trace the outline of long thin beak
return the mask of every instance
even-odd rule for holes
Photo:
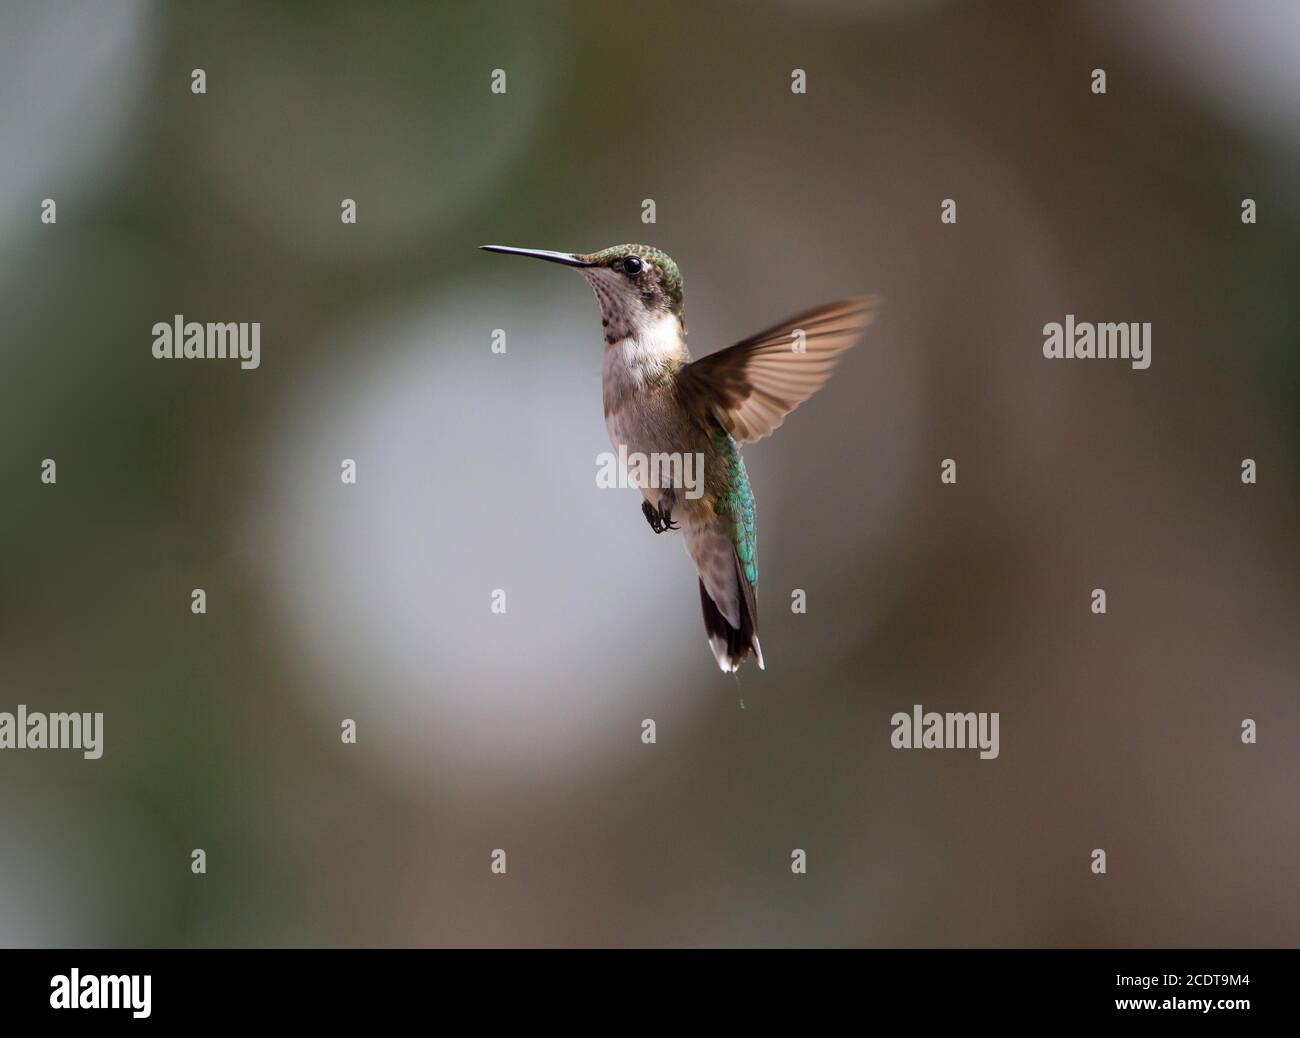
[[[525,256],[546,260],[573,267],[589,267],[593,265],[578,255],[553,251],[490,245],[479,246],[484,251]]]

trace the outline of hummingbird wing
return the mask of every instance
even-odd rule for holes
[[[680,370],[676,384],[684,406],[694,414],[713,415],[738,443],[753,442],[768,435],[783,423],[784,417],[825,383],[841,352],[857,342],[863,329],[873,321],[879,302],[877,297],[859,295],[804,312],[734,345],[690,363]]]

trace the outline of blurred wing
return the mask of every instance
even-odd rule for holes
[[[765,437],[782,424],[784,417],[824,384],[841,353],[857,342],[863,329],[873,320],[878,304],[877,297],[853,297],[800,314],[728,348],[689,363],[679,374],[678,383],[683,405],[694,414],[713,415],[738,442],[752,442]]]

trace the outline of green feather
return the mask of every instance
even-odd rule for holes
[[[720,427],[713,433],[713,445],[726,467],[727,488],[715,506],[718,513],[731,520],[731,537],[745,575],[751,585],[757,585],[756,553],[755,504],[745,467],[736,441]]]

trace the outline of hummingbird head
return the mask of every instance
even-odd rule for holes
[[[683,281],[677,266],[669,256],[654,247],[636,244],[623,244],[589,254],[576,254],[498,246],[481,246],[486,251],[529,256],[563,264],[577,269],[592,287],[600,307],[607,345],[630,336],[638,336],[670,314],[682,323],[683,305]]]

